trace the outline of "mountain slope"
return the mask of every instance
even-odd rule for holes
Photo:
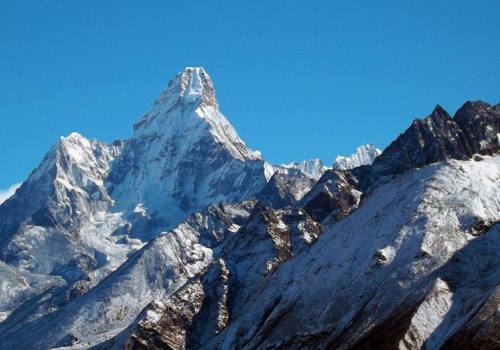
[[[420,170],[416,170],[377,188],[356,211],[324,233],[308,252],[284,263],[262,288],[257,299],[249,303],[236,319],[205,348],[243,348],[247,349],[275,347],[282,348],[356,348],[366,339],[365,348],[394,348],[379,346],[368,338],[386,321],[417,306],[425,295],[443,288],[450,298],[470,299],[470,304],[481,301],[482,295],[478,290],[492,288],[499,283],[497,271],[499,255],[486,253],[491,247],[487,244],[482,245],[473,260],[484,266],[485,270],[474,270],[470,283],[463,283],[464,289],[453,291],[451,279],[460,280],[462,272],[454,267],[452,258],[456,252],[465,251],[476,245],[474,235],[483,233],[495,248],[500,243],[496,229],[477,229],[482,222],[491,224],[499,220],[500,206],[500,160],[498,156],[480,162],[468,161],[437,164]],[[426,340],[434,334],[436,347],[446,339],[445,333],[467,319],[460,318],[446,326],[442,320],[452,308],[450,304],[426,330],[415,323],[420,339]],[[394,335],[390,329],[383,328],[388,340],[404,342],[405,330]],[[429,296],[427,309],[422,311],[426,318],[440,311]],[[468,304],[462,305],[456,303],[456,314],[468,309]],[[423,345],[416,339],[408,348],[418,348]],[[439,325],[446,328],[437,330]],[[248,325],[258,325],[249,329]]]

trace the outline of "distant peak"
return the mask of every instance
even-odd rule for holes
[[[300,162],[294,162],[286,164],[281,165],[281,167],[288,170],[293,169],[301,172],[306,175],[315,179],[319,179],[328,168],[324,166],[322,161],[319,159],[307,159],[309,160],[304,160]],[[280,170],[278,167],[278,171]]]
[[[65,137],[63,136],[61,136],[61,141],[66,140],[79,140],[84,139],[86,138],[79,133],[77,132],[72,132],[72,133]]]
[[[347,157],[338,155],[333,165],[333,169],[345,170],[352,169],[362,165],[368,165],[372,164],[376,157],[380,155],[381,151],[372,144],[360,145],[362,146],[357,147],[355,153]]]
[[[83,146],[82,145],[86,147],[91,144],[91,141],[79,133],[77,132],[72,132],[72,133],[65,137],[61,136],[59,141],[58,146],[61,149],[65,149],[69,147],[76,147],[73,145],[81,146]]]

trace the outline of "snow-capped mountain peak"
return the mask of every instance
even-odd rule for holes
[[[136,139],[156,137],[164,140],[168,139],[171,144],[176,139],[182,139],[175,143],[182,147],[187,147],[208,136],[217,143],[223,145],[226,150],[230,152],[231,156],[240,160],[261,160],[260,152],[249,149],[226,118],[220,111],[216,98],[213,82],[207,72],[202,67],[188,67],[176,75],[157,99],[150,111],[145,114],[134,126],[134,135]]]
[[[319,159],[307,159],[309,160],[304,160],[300,162],[294,162],[287,164],[281,165],[287,169],[295,169],[300,171],[306,175],[314,179],[318,180],[329,167],[324,166],[323,162]]]
[[[335,160],[333,167],[334,169],[345,170],[352,169],[362,165],[370,165],[374,161],[376,157],[380,155],[382,152],[372,144],[360,145],[362,146],[357,147],[355,153],[348,157],[338,155]]]

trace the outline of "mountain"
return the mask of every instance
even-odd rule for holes
[[[211,203],[241,201],[261,190],[267,183],[260,154],[249,149],[219,110],[212,81],[203,68],[187,68],[175,76],[150,110],[134,125],[134,136],[130,139],[109,144],[89,140],[76,132],[61,139],[49,152],[16,193],[0,206],[0,259],[9,265],[30,273],[63,277],[69,286],[82,279],[89,279],[92,286],[122,264],[128,256],[164,230],[173,228],[192,212],[203,209]]]
[[[334,169],[342,170],[346,170],[353,169],[360,166],[364,165],[368,165],[372,164],[376,157],[377,157],[383,152],[371,144],[368,144],[357,147],[355,153],[350,156],[346,157],[342,156],[337,156],[333,165]]]
[[[202,68],[189,67],[175,76],[147,113],[134,126],[134,137],[107,144],[74,133],[58,141],[15,194],[0,205],[0,349],[267,349],[465,349],[498,348],[500,341],[499,303],[500,230],[500,105],[492,106],[482,102],[466,102],[452,117],[439,106],[426,118],[416,120],[381,153],[373,145],[360,146],[352,157],[339,159],[330,170],[317,160],[272,166],[245,145],[219,109],[211,79]]]
[[[263,169],[264,165],[259,152],[251,151],[239,137],[234,129],[219,110],[212,81],[203,68],[192,68],[188,67],[171,81],[168,87],[155,102],[151,110],[142,117],[134,126],[134,136],[127,144],[124,150],[124,154],[115,165],[116,170],[109,179],[110,191],[119,204],[120,209],[131,210],[138,203],[142,203],[146,211],[161,218],[165,223],[165,227],[171,227],[181,220],[189,213],[218,201],[240,201],[258,191],[266,182]]]
[[[324,166],[323,162],[319,159],[311,159],[309,160],[305,160],[301,162],[293,162],[289,164],[283,165],[281,166],[282,171],[286,171],[286,169],[293,169],[298,170],[304,174],[316,180],[320,178],[329,167]]]

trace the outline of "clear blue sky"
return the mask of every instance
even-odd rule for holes
[[[438,102],[452,114],[466,99],[482,99],[494,104],[500,101],[500,1],[290,1],[164,1],[11,1],[2,1],[0,9],[0,189],[25,179],[58,137],[76,130],[88,137],[108,141],[131,136],[133,122],[141,116],[175,73],[187,66],[204,66],[215,81],[220,107],[249,146],[261,150],[267,160],[278,163],[317,157],[330,163],[337,154],[351,153],[358,144],[371,143],[384,147],[406,127],[413,118],[427,115]]]

